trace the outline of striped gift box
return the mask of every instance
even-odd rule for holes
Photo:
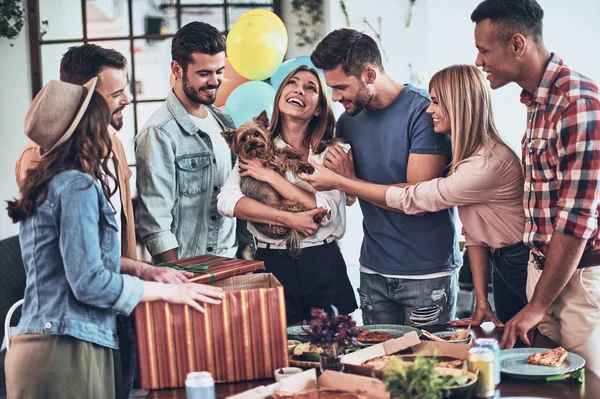
[[[209,371],[216,382],[229,382],[258,379],[272,378],[276,369],[288,365],[286,319],[283,287],[272,274],[262,273],[230,277],[213,284],[225,289],[226,297],[219,306],[207,306],[207,312],[202,314],[187,306],[155,302],[142,303],[136,307],[135,318],[141,381],[141,389],[155,389],[184,387],[187,372],[200,371]]]

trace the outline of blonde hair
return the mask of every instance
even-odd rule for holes
[[[461,162],[477,153],[482,148],[489,152],[496,143],[507,146],[502,139],[498,132],[494,122],[490,93],[485,78],[477,67],[470,65],[453,65],[437,72],[431,79],[429,86],[430,94],[434,89],[444,117],[450,121],[452,144],[452,151],[451,172],[454,172]]]
[[[275,97],[270,129],[271,135],[273,139],[280,135],[281,131],[281,113],[279,107],[280,99],[284,88],[290,81],[297,72],[304,71],[312,73],[317,80],[319,88],[318,108],[320,108],[320,114],[312,119],[308,126],[304,141],[304,145],[310,148],[315,153],[319,153],[325,148],[318,145],[324,140],[329,140],[334,137],[335,125],[335,117],[331,105],[331,101],[324,82],[317,70],[310,68],[306,65],[302,65],[289,73],[281,83],[276,93]]]

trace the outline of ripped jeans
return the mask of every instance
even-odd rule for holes
[[[363,320],[364,325],[381,324],[389,324],[408,325],[418,327],[439,324],[445,324],[455,318],[457,294],[458,290],[458,273],[443,277],[422,280],[398,278],[388,278],[380,275],[361,272],[359,294]]]

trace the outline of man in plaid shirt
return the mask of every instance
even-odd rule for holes
[[[493,90],[512,82],[522,87],[521,102],[527,106],[527,127],[522,143],[525,178],[524,208],[527,220],[523,241],[533,249],[528,271],[527,293],[529,304],[506,324],[501,343],[502,348],[512,348],[518,337],[529,346],[534,328],[570,351],[576,352],[586,359],[588,369],[600,376],[600,352],[596,349],[600,338],[600,230],[598,225],[600,201],[600,105],[597,85],[590,79],[568,68],[556,54],[549,53],[544,46],[542,36],[543,11],[535,0],[485,0],[472,12],[471,19],[475,24],[475,42],[479,51],[476,63],[486,74]]]

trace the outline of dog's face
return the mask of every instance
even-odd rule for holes
[[[266,154],[272,149],[272,141],[268,127],[268,118],[264,110],[259,116],[254,118],[253,121],[247,122],[243,124],[236,129],[229,129],[221,133],[231,150],[239,157],[244,159],[265,158]]]

